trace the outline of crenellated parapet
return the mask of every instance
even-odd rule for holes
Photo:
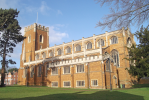
[[[49,27],[42,26],[39,24],[34,23],[34,24],[31,25],[26,27],[25,28],[24,30],[25,32],[31,30],[32,29],[36,30],[37,29],[44,31],[49,32]]]
[[[30,25],[26,27],[25,28],[24,30],[25,32],[30,30],[34,28],[34,24],[33,24],[31,25]]]
[[[35,24],[37,25],[37,29],[44,31],[49,31],[49,27],[42,26],[39,24],[40,25]]]

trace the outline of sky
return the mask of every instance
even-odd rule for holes
[[[20,12],[17,18],[22,29],[21,30],[23,36],[24,34],[24,27],[26,27],[32,24],[37,23],[43,26],[49,27],[49,41],[50,47],[55,45],[54,44],[58,45],[64,43],[70,42],[73,40],[77,40],[82,39],[83,36],[85,38],[93,36],[93,34],[97,35],[102,34],[106,31],[110,32],[111,31],[115,30],[117,29],[110,30],[106,28],[104,30],[99,27],[95,27],[99,20],[101,20],[106,15],[110,13],[109,5],[105,5],[101,7],[100,4],[93,0],[0,0],[0,8],[4,9],[8,9],[11,8],[16,9]],[[15,67],[19,68],[20,66],[20,57],[22,49],[22,42],[15,47],[14,52],[15,53],[11,54],[11,58],[6,58],[9,59],[13,59],[18,64],[13,65],[9,65],[9,67]],[[131,26],[130,29],[132,33],[135,33],[139,28],[134,27],[136,26]],[[136,44],[139,41],[135,38]],[[0,67],[1,69],[1,64]]]

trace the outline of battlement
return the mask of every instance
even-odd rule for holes
[[[33,24],[24,28],[26,29],[24,30],[25,32],[30,30],[34,28],[37,29],[48,32],[49,31],[49,27],[41,26],[39,23],[39,25],[35,23]]]
[[[49,31],[49,27],[42,26],[39,24],[40,25],[35,24],[37,25],[37,29],[39,29],[45,31]]]
[[[25,28],[24,30],[25,32],[30,30],[34,28],[34,24],[31,25],[26,27]]]

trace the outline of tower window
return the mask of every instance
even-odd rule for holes
[[[128,38],[127,41],[127,46],[130,47],[132,46],[132,43],[130,38]]]
[[[44,36],[40,35],[40,42],[43,43],[43,37]]]
[[[31,41],[31,36],[29,34],[28,39],[28,43],[32,42]]]

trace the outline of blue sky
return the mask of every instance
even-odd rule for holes
[[[17,19],[18,19],[19,23],[22,28],[21,32],[24,34],[24,27],[25,27],[34,23],[36,23],[37,17],[37,11],[38,13],[38,19],[37,23],[43,25],[47,27],[49,27],[49,38],[50,46],[61,44],[65,41],[65,43],[70,42],[73,40],[77,40],[82,39],[82,37],[86,38],[92,36],[94,35],[92,34],[98,35],[104,33],[106,31],[110,32],[112,30],[106,29],[103,30],[99,27],[95,28],[99,20],[103,20],[101,19],[106,15],[110,13],[109,5],[105,5],[102,7],[93,0],[0,0],[0,8],[7,9],[12,8],[16,9],[20,12]],[[19,43],[14,50],[14,53],[10,55],[12,55],[11,59],[15,60],[18,63],[14,65],[9,65],[10,67],[15,65],[18,69],[20,66],[20,56],[22,47],[22,43]],[[130,27],[132,33],[134,33],[138,30],[138,26],[136,29],[133,25],[132,27]],[[138,43],[136,39],[135,39],[137,43]],[[112,29],[115,30],[117,29]]]

